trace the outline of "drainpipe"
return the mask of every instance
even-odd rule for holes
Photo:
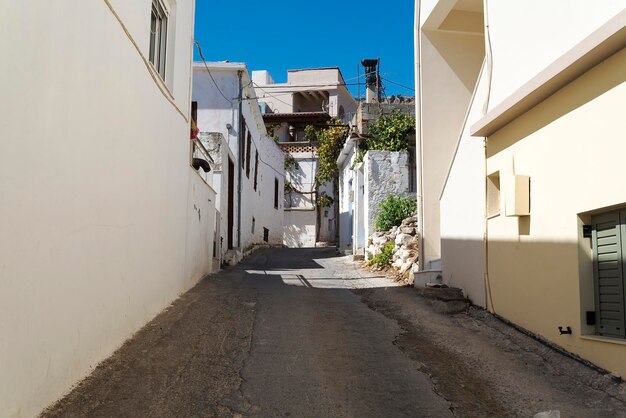
[[[243,163],[241,150],[243,149],[245,129],[241,129],[245,124],[241,122],[243,118],[242,113],[242,101],[243,95],[242,70],[238,70],[238,77],[239,88],[238,101],[238,120],[239,124],[238,133],[238,141],[239,145],[238,150],[239,157],[238,172],[238,187],[237,194],[238,192],[237,217],[237,245],[242,252],[241,243],[241,212],[242,204],[241,200],[242,192],[242,169]]]
[[[416,0],[415,4],[414,19],[415,23],[414,40],[414,54],[416,75],[415,80],[415,84],[416,98],[415,103],[416,125],[416,160],[417,164],[416,171],[416,193],[418,217],[418,229],[419,233],[418,238],[418,267],[420,271],[425,270],[424,255],[424,241],[423,237],[424,233],[423,198],[423,186],[422,169],[423,165],[422,154],[422,117],[421,110],[422,106],[421,87],[421,65],[420,58],[421,49],[420,45],[421,37],[420,18],[421,0]]]

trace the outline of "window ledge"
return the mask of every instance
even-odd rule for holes
[[[618,338],[602,336],[594,335],[581,335],[580,338],[585,340],[601,342],[621,345],[625,345],[626,347],[626,339],[622,339]]]
[[[551,64],[476,122],[471,128],[471,136],[488,137],[501,128],[516,118],[527,112],[542,101],[604,60],[621,50],[626,42],[626,10],[620,13]]]

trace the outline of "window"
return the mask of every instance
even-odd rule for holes
[[[249,178],[250,172],[250,165],[251,145],[251,139],[252,139],[250,130],[249,132],[248,130],[247,139],[246,160],[246,177]]]
[[[164,8],[160,0],[152,0],[151,17],[150,39],[149,60],[164,81],[165,79],[166,50],[167,38],[167,32],[168,18]]]
[[[625,301],[626,273],[623,268],[626,260],[626,208],[596,215],[591,217],[592,225],[593,268],[595,295],[596,325],[598,334],[604,336],[626,338],[626,316]]]
[[[257,190],[258,178],[258,166],[259,158],[258,151],[259,150],[255,151],[255,158],[254,177],[254,182],[253,187],[255,191]]]
[[[487,178],[487,217],[491,217],[496,216],[500,214],[500,176],[499,171],[490,174]]]
[[[278,196],[279,182],[277,178],[275,178],[275,182],[274,197],[274,208],[277,209],[278,209]]]
[[[269,229],[263,227],[263,240],[264,242],[268,242],[269,238]]]
[[[240,158],[241,168],[245,162],[245,145],[246,133],[248,130],[242,117],[241,124],[241,143]]]

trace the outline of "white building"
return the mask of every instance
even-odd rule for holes
[[[415,151],[400,151],[396,152],[377,150],[359,151],[359,147],[364,148],[361,144],[368,139],[354,132],[347,140],[337,160],[339,171],[339,236],[338,249],[343,252],[352,254],[356,256],[367,256],[368,238],[376,231],[375,223],[380,211],[381,205],[390,195],[409,198],[415,198],[415,172],[410,153]],[[413,143],[412,134],[408,140]]]
[[[211,182],[217,193],[217,215],[218,245],[215,252],[218,259],[233,263],[239,261],[245,252],[258,244],[282,245],[283,235],[284,154],[278,145],[267,134],[246,66],[241,63],[211,63],[195,62],[194,66],[193,93],[193,105],[197,110],[197,123],[200,131],[199,138],[209,149],[214,161],[214,169],[211,173]]]
[[[55,2],[35,0],[27,2],[2,2],[0,17],[2,59],[0,63],[0,135],[2,146],[0,160],[0,417],[34,416],[66,392],[143,325],[211,271],[215,193],[190,165],[190,77],[194,7],[194,0],[107,0]]]
[[[315,175],[317,171],[317,143],[310,138],[305,138],[305,127],[310,125],[320,129],[332,118],[337,119],[348,125],[352,122],[357,106],[356,102],[347,89],[341,71],[335,67],[297,70],[288,70],[287,83],[275,83],[267,71],[252,71],[252,80],[256,95],[266,110],[263,117],[271,135],[275,137],[285,152],[295,159],[297,166],[286,173],[289,187],[285,194],[284,244],[290,247],[307,247],[314,246],[319,242],[335,242],[337,233],[337,202],[333,202],[330,206],[318,208],[317,200],[323,193],[335,199],[335,192],[332,183],[316,186]]]

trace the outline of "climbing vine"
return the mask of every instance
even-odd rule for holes
[[[317,184],[323,184],[327,182],[336,180],[338,176],[339,170],[337,164],[337,160],[342,149],[348,132],[348,128],[340,122],[336,120],[330,120],[326,126],[315,131],[316,138],[319,143],[317,151],[318,163],[318,167],[316,175],[316,180]]]

